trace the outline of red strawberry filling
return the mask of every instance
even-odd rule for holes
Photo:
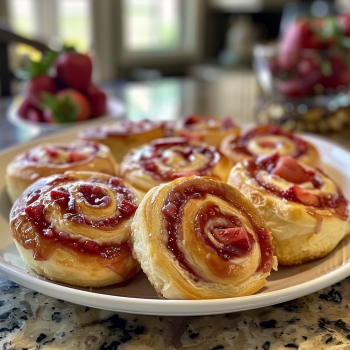
[[[118,208],[121,213],[122,216],[125,217],[130,217],[136,210],[137,208],[138,207],[133,204],[125,200],[123,200],[119,205],[118,203]]]
[[[52,190],[50,193],[51,199],[61,206],[66,207],[68,206],[69,200],[70,195],[69,195],[68,191],[62,188],[60,190],[60,188],[56,190]]]
[[[184,121],[184,125],[189,125],[194,124],[199,122],[201,118],[197,116],[189,116],[187,117],[186,117]]]
[[[173,203],[170,203],[168,204],[162,208],[162,213],[168,218],[175,218],[178,212],[178,210],[177,206]]]
[[[181,132],[180,136],[187,139],[188,140],[198,141],[200,142],[204,141],[204,137],[202,135],[194,134],[196,133],[185,132]]]
[[[100,248],[98,244],[96,242],[92,241],[86,241],[83,247],[85,248],[83,249],[90,253],[94,254],[98,254],[100,252]]]
[[[152,161],[145,161],[147,162],[143,163],[143,166],[145,170],[153,173],[157,171],[157,165]]]
[[[102,190],[101,187],[89,184],[82,184],[79,186],[79,190],[82,194],[84,199],[91,205],[95,205],[102,206],[106,205],[110,202],[110,198],[107,196],[105,194]]]
[[[297,185],[294,185],[282,193],[282,197],[287,200],[301,203],[304,205],[317,207],[320,203],[319,197],[301,188]]]
[[[88,154],[84,153],[82,153],[74,151],[70,151],[69,154],[69,162],[72,163],[81,161],[86,160],[89,156]]]
[[[188,140],[182,137],[170,137],[168,138],[162,138],[154,140],[151,143],[152,146],[156,148],[163,147],[169,147],[179,145],[186,145],[188,142]]]
[[[115,177],[111,177],[108,182],[110,184],[114,186],[118,186],[120,185],[122,180],[119,178]]]
[[[279,156],[277,152],[275,152],[272,154],[258,157],[256,161],[256,165],[261,168],[268,171],[269,173],[274,169],[277,162],[279,158]]]
[[[234,128],[235,126],[233,122],[230,118],[225,118],[222,123],[223,127],[225,130]]]
[[[43,204],[38,204],[36,205],[31,205],[25,208],[25,211],[28,216],[36,222],[38,222],[39,223],[42,219],[43,221],[44,211],[45,208]]]
[[[48,147],[46,150],[47,155],[50,157],[55,157],[59,154],[58,153],[57,149],[56,149],[52,147]]]
[[[251,246],[246,229],[243,227],[237,227],[233,228],[215,228],[211,231],[216,240],[225,245],[226,246],[230,245],[242,249],[246,250],[250,250]]]
[[[267,148],[275,148],[276,146],[277,145],[273,142],[264,140],[262,140],[258,142],[258,144],[260,147]]]

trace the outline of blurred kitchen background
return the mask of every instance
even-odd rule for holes
[[[350,12],[350,0],[318,1],[255,0],[63,0],[0,0],[0,80],[2,97],[13,96],[20,93],[22,84],[18,78],[27,58],[40,59],[42,51],[48,48],[59,50],[63,44],[75,46],[79,51],[88,53],[92,56],[94,65],[93,78],[111,95],[119,98],[125,102],[130,119],[153,118],[171,119],[194,113],[222,117],[231,116],[237,123],[270,121],[271,117],[278,119],[286,112],[284,105],[272,104],[264,98],[252,66],[253,48],[257,43],[277,40],[287,12],[293,11],[293,6],[303,4],[317,12],[327,11]],[[287,128],[298,130],[321,131],[311,124],[295,122]],[[349,121],[345,117],[343,123],[323,128],[322,132],[339,132]],[[296,108],[305,112],[306,105],[300,109],[300,103]]]

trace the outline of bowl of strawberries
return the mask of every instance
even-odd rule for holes
[[[254,48],[254,65],[260,85],[266,94],[286,100],[314,98],[320,96],[335,96],[343,93],[347,94],[350,87],[350,15],[342,14],[337,16],[328,16],[321,18],[306,17],[297,19],[286,27],[277,45],[268,44],[264,45],[260,44]]]
[[[93,64],[89,55],[79,53],[72,49],[66,49],[59,52],[49,51],[45,53],[40,61],[29,61],[25,71],[27,79],[21,95],[15,97],[7,113],[8,121],[17,126],[39,128],[41,132],[53,131],[79,123],[87,123],[98,118],[109,119],[113,117],[121,117],[124,112],[123,104],[115,98],[108,97],[104,91],[92,81]]]

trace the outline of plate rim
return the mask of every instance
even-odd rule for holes
[[[218,299],[190,300],[179,300],[151,299],[103,294],[54,283],[47,279],[40,279],[24,271],[19,267],[6,260],[0,252],[0,272],[10,279],[23,286],[52,297],[81,305],[120,312],[148,315],[167,316],[199,316],[229,313],[259,308],[273,305],[295,299],[320,290],[340,281],[350,275],[350,259],[330,271],[311,280],[297,285],[264,293],[241,297]],[[28,142],[13,146],[0,152],[0,158],[14,152],[20,152],[25,147],[29,147],[62,136],[73,137],[82,126],[75,126],[67,130],[63,130],[56,133],[34,139]],[[323,143],[341,149],[347,153],[350,159],[350,153],[349,149],[317,135],[303,135],[304,139]],[[2,249],[7,248],[3,245]]]
[[[255,294],[248,296],[218,299],[186,300],[150,299],[118,296],[96,293],[54,283],[46,279],[41,279],[23,272],[16,266],[6,262],[7,261],[0,255],[0,272],[17,283],[28,288],[49,296],[77,304],[102,309],[120,312],[159,316],[199,316],[221,314],[249,310],[274,305],[291,300],[313,293],[340,281],[349,276],[350,270],[350,259],[344,264],[332,270],[328,273],[311,280],[292,287],[260,294]],[[204,311],[183,311],[190,306],[200,309],[205,305],[208,309]],[[109,302],[112,305],[117,298],[123,307],[116,307],[108,306]],[[159,306],[162,310],[153,311],[149,309],[155,306]],[[237,304],[237,307],[230,309],[229,305]],[[83,297],[86,297],[83,302],[79,302]],[[287,289],[289,293],[281,293]],[[180,309],[179,306],[183,306],[184,310]],[[19,280],[25,283],[16,282]],[[136,304],[139,308],[134,308]],[[69,290],[68,294],[64,293]],[[264,302],[260,302],[262,298]]]

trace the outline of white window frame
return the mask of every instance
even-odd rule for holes
[[[122,17],[123,9],[123,4],[122,0],[91,0],[92,17],[93,25],[93,39],[96,58],[100,78],[104,80],[110,78],[117,78],[123,69],[137,67],[168,66],[174,64],[187,64],[199,60],[203,54],[204,41],[202,33],[204,32],[204,17],[206,1],[201,0],[178,0],[181,2],[182,24],[181,45],[179,49],[170,49],[166,51],[148,51],[136,52],[128,51],[123,40],[123,21]]]

